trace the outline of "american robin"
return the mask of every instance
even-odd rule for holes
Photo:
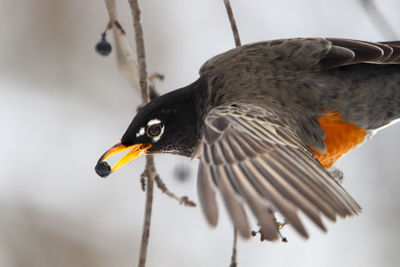
[[[105,177],[128,162],[142,155],[157,153],[170,153],[200,159],[197,182],[200,202],[207,221],[213,226],[217,226],[218,212],[216,200],[216,190],[220,193],[234,225],[243,237],[250,236],[249,225],[244,206],[248,207],[259,222],[264,236],[271,241],[279,237],[278,228],[272,212],[278,211],[303,237],[309,237],[298,215],[299,209],[322,229],[326,230],[321,218],[321,213],[334,222],[337,216],[344,217],[358,214],[362,209],[328,171],[340,157],[363,142],[368,134],[400,117],[400,41],[374,43],[347,39],[321,38],[297,38],[254,43],[235,48],[210,59],[200,68],[200,76],[194,83],[161,96],[141,108],[129,126],[119,143],[110,149],[99,159],[96,171],[100,176]],[[111,168],[105,161],[110,156],[127,149],[131,150]]]

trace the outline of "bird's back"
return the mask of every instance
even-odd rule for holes
[[[206,62],[200,70],[201,75],[207,77],[211,97],[210,101],[216,106],[237,102],[252,103],[276,112],[291,122],[298,135],[306,144],[317,151],[321,151],[325,149],[324,145],[325,133],[318,121],[322,117],[334,115],[342,117],[346,121],[366,130],[376,129],[400,117],[400,58],[400,42],[394,42],[387,44],[341,39],[306,38],[298,38],[255,43],[236,48],[215,57]]]

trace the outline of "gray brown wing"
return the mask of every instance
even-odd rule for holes
[[[250,63],[260,71],[265,70],[264,75],[271,75],[271,77],[283,76],[288,73],[293,74],[297,72],[326,70],[342,66],[361,63],[380,64],[400,64],[400,41],[384,42],[369,42],[349,39],[331,38],[296,38],[292,39],[280,39],[249,44],[230,50],[225,53],[216,56],[207,61],[200,69],[200,74],[215,73]]]
[[[360,207],[342,187],[334,180],[313,155],[293,134],[289,126],[277,115],[253,105],[242,104],[214,108],[207,116],[204,131],[201,156],[198,173],[198,188],[201,205],[208,222],[215,227],[218,221],[218,211],[215,192],[219,191],[234,225],[243,237],[248,237],[250,233],[249,225],[244,207],[248,206],[262,227],[267,238],[271,240],[278,238],[278,229],[273,215],[273,211],[279,211],[292,226],[304,237],[309,237],[298,215],[299,209],[322,229],[326,230],[321,218],[322,214],[334,221],[337,215],[343,217],[360,213]]]
[[[331,42],[331,47],[326,55],[320,60],[319,65],[322,69],[329,69],[342,66],[361,63],[380,64],[400,64],[400,42],[369,42],[356,40],[335,38],[327,38],[327,40]]]

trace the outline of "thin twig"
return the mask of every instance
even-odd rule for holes
[[[196,203],[190,200],[187,196],[179,197],[174,194],[175,193],[170,192],[165,184],[157,174],[155,177],[155,181],[158,187],[161,191],[161,192],[165,194],[171,198],[177,200],[179,203],[189,207],[196,207]]]
[[[387,21],[383,15],[378,9],[374,2],[371,0],[361,0],[361,3],[369,15],[371,19],[375,22],[376,26],[380,29],[385,38],[389,40],[393,40],[397,39],[397,35],[396,33]]]
[[[224,0],[224,2],[229,20],[231,25],[231,27],[233,34],[236,47],[237,46],[241,46],[241,43],[237,26],[234,16],[232,8],[229,0]]]
[[[233,245],[231,261],[230,267],[237,267],[237,231],[235,227],[233,232],[234,234],[233,241]]]
[[[145,55],[145,49],[142,25],[141,24],[141,12],[139,6],[138,0],[129,0],[129,4],[131,9],[133,20],[133,25],[135,33],[136,46],[136,50],[139,69],[139,78],[141,91],[142,105],[143,105],[149,102],[149,92],[147,82],[147,71]],[[153,189],[154,179],[157,174],[155,168],[153,156],[149,155],[146,158],[146,165],[144,173],[147,178],[147,188],[145,210],[145,216],[142,235],[138,267],[144,267],[146,262],[147,250],[150,232],[151,215],[152,211]]]
[[[144,42],[143,31],[141,23],[141,12],[139,7],[138,0],[128,0],[130,5],[133,18],[133,26],[135,31],[136,49],[138,63],[139,69],[139,78],[141,91],[142,103],[143,105],[149,102],[149,95],[147,83],[147,68],[145,56],[145,49]]]
[[[224,2],[227,13],[230,23],[235,43],[236,47],[241,46],[241,43],[239,34],[236,22],[234,16],[232,8],[229,0],[224,0]],[[236,267],[237,265],[237,231],[235,227],[234,226],[233,232],[234,236],[233,241],[233,246],[230,267]]]
[[[109,25],[111,26],[114,21],[116,21],[117,18],[116,13],[116,7],[115,0],[105,0],[106,7],[108,12],[110,21]]]
[[[140,267],[144,267],[146,263],[147,250],[150,233],[151,217],[152,213],[152,209],[154,186],[154,178],[157,174],[155,169],[154,160],[154,156],[147,156],[146,161],[146,165],[145,170],[141,176],[147,178],[147,184],[145,211],[145,215],[142,234],[139,259],[138,266]]]
[[[126,37],[126,33],[122,26],[118,21],[116,5],[116,0],[105,0],[106,5],[109,17],[109,20],[106,26],[106,28],[101,38],[105,38],[107,30],[112,29],[115,44],[115,51],[119,73],[129,82],[132,88],[135,92],[139,92],[139,74],[138,67],[134,58],[133,54]]]

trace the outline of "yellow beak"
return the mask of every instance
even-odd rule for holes
[[[112,147],[103,154],[100,158],[95,168],[96,173],[101,177],[105,177],[129,162],[143,155],[147,155],[147,151],[151,146],[151,144],[137,144],[130,146],[125,146],[120,143],[118,143]],[[111,168],[105,160],[110,157],[120,152],[127,151],[125,150],[132,149],[125,155]]]

